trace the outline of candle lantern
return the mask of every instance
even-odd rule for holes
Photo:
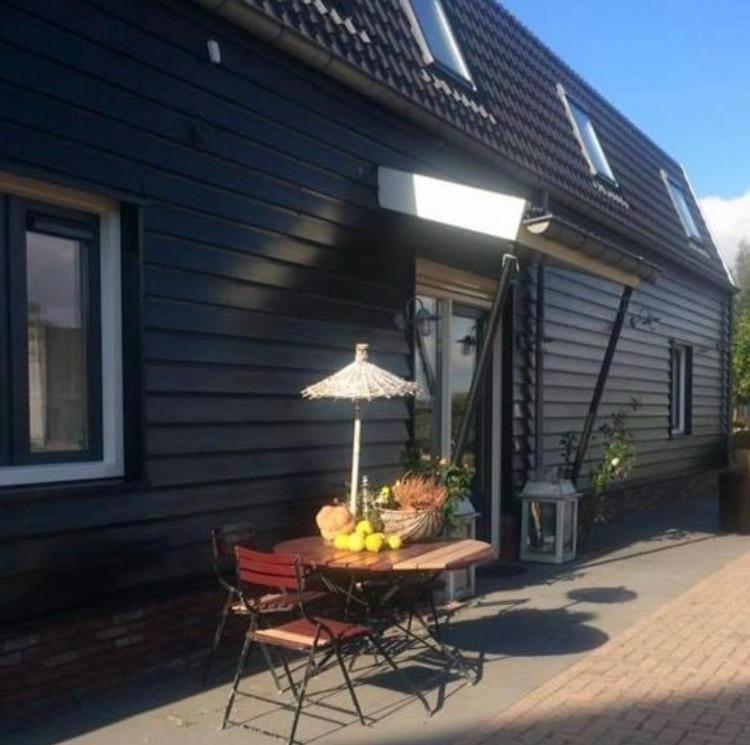
[[[520,496],[522,504],[521,539],[520,558],[525,561],[561,564],[573,560],[576,554],[578,511],[578,502],[581,495],[570,480],[564,479],[552,481],[528,481]]]

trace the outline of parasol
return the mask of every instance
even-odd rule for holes
[[[357,512],[357,493],[358,489],[361,433],[361,402],[380,398],[391,398],[416,394],[417,384],[405,380],[367,361],[369,345],[365,344],[356,344],[354,361],[329,377],[304,389],[302,393],[304,398],[313,399],[327,398],[353,401],[355,414],[354,427],[350,495],[350,510],[356,518]]]

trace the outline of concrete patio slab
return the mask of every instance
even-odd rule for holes
[[[402,667],[423,686],[435,713],[430,718],[391,672],[364,657],[356,669],[357,690],[365,713],[375,721],[365,729],[356,722],[347,693],[338,688],[339,679],[333,670],[313,679],[309,691],[325,705],[312,708],[302,718],[297,738],[304,743],[329,743],[336,745],[430,743],[438,745],[493,737],[498,728],[488,724],[530,694],[628,630],[750,550],[750,538],[718,534],[714,500],[697,501],[648,514],[623,525],[603,527],[593,535],[588,552],[575,563],[562,567],[536,566],[507,568],[479,579],[479,596],[450,620],[448,635],[481,670],[481,681],[474,687],[454,672],[434,678],[437,671],[432,657],[411,651],[398,658]],[[262,745],[279,741],[247,729],[249,723],[285,735],[292,715],[282,709],[268,673],[259,670],[243,680],[241,689],[263,695],[269,703],[240,698],[233,714],[234,725],[220,733],[218,727],[228,688],[228,665],[209,689],[200,689],[197,671],[180,671],[155,683],[96,700],[3,740],[10,745],[47,745],[55,742],[76,745],[231,745],[235,743]]]

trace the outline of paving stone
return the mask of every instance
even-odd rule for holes
[[[750,613],[750,552],[732,562],[624,633],[620,638],[597,649],[509,709],[483,725],[483,734],[477,742],[495,745],[502,738],[512,737],[519,727],[519,715],[534,723],[531,731],[544,742],[553,742],[577,732],[576,743],[605,742],[609,745],[737,745],[750,742],[750,698],[746,692],[750,683],[750,668],[737,662],[750,655],[750,639],[745,629]],[[600,711],[598,719],[593,719],[587,708],[613,688],[622,694],[619,704]],[[529,709],[527,699],[543,700],[544,708]]]

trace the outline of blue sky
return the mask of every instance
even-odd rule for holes
[[[750,0],[534,0],[501,0],[502,4],[643,131],[685,166],[725,256],[732,253],[733,245],[743,236],[750,238]]]

